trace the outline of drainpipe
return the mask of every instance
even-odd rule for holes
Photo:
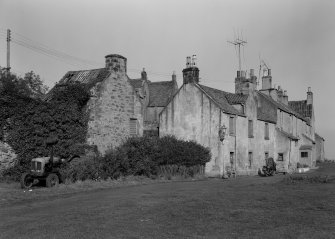
[[[292,140],[290,138],[290,143],[289,154],[288,167],[289,169],[290,161],[291,147]]]
[[[237,159],[237,129],[236,131],[237,126],[236,128],[237,122],[237,115],[235,115],[235,147],[234,152],[235,150],[234,166],[234,172],[235,170],[234,178],[236,178],[237,170],[237,161],[236,163]]]

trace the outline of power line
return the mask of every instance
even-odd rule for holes
[[[77,67],[85,66],[86,67],[92,67],[96,68],[100,66],[100,63],[79,58],[58,50],[51,48],[44,44],[31,39],[23,35],[13,31],[13,38],[12,42],[19,46],[27,48],[35,52],[46,56],[63,62],[70,65]],[[171,77],[171,74],[163,73],[162,72],[148,71],[149,74],[161,77]],[[137,72],[135,73],[141,72],[141,70],[132,68],[128,68],[128,72]],[[1,33],[0,37],[4,34],[1,30],[0,33]],[[182,76],[178,74],[177,76]]]

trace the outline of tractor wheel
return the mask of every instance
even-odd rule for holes
[[[26,189],[28,189],[32,187],[34,180],[31,174],[29,173],[25,173],[23,174],[22,174],[20,182],[21,184],[21,188]]]
[[[59,183],[59,179],[57,175],[53,173],[52,173],[48,175],[46,179],[46,186],[49,187],[53,187],[58,185]]]

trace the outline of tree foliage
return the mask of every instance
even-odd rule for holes
[[[51,137],[57,138],[58,142],[54,148],[56,156],[67,157],[71,154],[83,152],[83,147],[77,146],[85,143],[87,124],[87,118],[83,109],[89,98],[89,94],[86,88],[80,84],[57,86],[53,89],[46,102],[40,98],[44,86],[36,75],[32,72],[26,74],[26,78],[22,83],[18,83],[18,78],[14,75],[9,75],[1,77],[2,87],[2,93],[0,96],[0,139],[10,144],[18,156],[19,162],[21,166],[29,163],[32,158],[43,156],[48,156],[50,149],[46,147],[46,140]]]
[[[12,73],[8,73],[5,71],[0,70],[0,77],[1,81],[0,86],[0,92],[13,95],[13,94],[18,95],[25,96],[30,98],[39,99],[48,92],[48,88],[41,79],[39,75],[37,75],[32,71],[26,73],[23,78]]]

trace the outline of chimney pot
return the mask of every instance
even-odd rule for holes
[[[176,75],[174,70],[172,76],[172,81],[176,81]]]
[[[192,67],[196,67],[197,66],[196,62],[197,58],[196,60],[196,55],[192,55]]]
[[[268,69],[268,76],[271,76],[271,69]]]

